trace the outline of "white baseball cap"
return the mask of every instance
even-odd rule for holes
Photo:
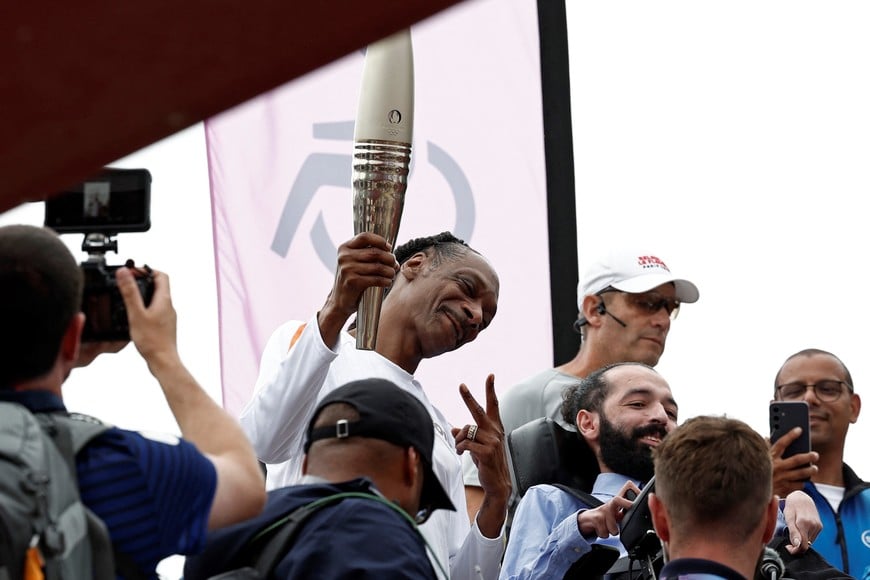
[[[592,262],[583,270],[578,288],[578,308],[581,312],[580,319],[585,322],[582,312],[582,303],[585,296],[595,295],[608,288],[630,293],[641,293],[646,292],[666,283],[673,283],[676,290],[676,299],[683,303],[695,303],[699,298],[699,292],[695,284],[687,280],[678,278],[673,275],[663,260],[654,255],[634,252],[621,251],[611,253]]]

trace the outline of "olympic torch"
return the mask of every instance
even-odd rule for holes
[[[413,57],[410,30],[404,30],[367,47],[355,128],[352,177],[354,233],[372,232],[381,236],[394,246],[400,225],[409,170],[413,127],[414,91]],[[357,349],[374,350],[376,343],[378,325],[385,288],[371,287],[364,291],[358,308],[356,343]]]

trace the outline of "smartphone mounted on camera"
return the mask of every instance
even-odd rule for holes
[[[800,436],[787,447],[782,454],[782,458],[787,458],[800,453],[808,453],[811,449],[809,418],[809,405],[804,401],[771,401],[769,408],[770,438],[771,445],[795,427],[801,427],[802,431]]]
[[[86,320],[82,336],[83,341],[113,341],[129,339],[129,326],[123,301],[115,281],[115,271],[120,267],[132,267],[133,261],[128,259],[126,265],[107,266],[105,254],[110,251],[117,252],[116,234],[128,232],[144,232],[150,230],[150,209],[151,175],[147,169],[130,169],[104,168],[100,173],[46,200],[44,225],[61,234],[80,233],[85,235],[81,250],[88,252],[88,259],[81,264],[84,280],[82,307]],[[153,291],[153,279],[147,266],[143,269],[134,269],[137,284],[145,304],[149,305]]]

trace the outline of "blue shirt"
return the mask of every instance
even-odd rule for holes
[[[419,532],[402,514],[378,501],[362,498],[346,498],[317,510],[304,522],[270,578],[280,579],[319,578],[334,580],[381,579],[434,580],[436,576],[428,558],[424,541]],[[315,500],[337,493],[351,491],[379,495],[366,478],[338,484],[320,483],[290,486],[270,491],[264,512],[256,518],[213,532],[205,549],[198,555],[187,559],[184,571],[184,580],[201,580],[245,565],[248,554],[245,549],[249,541],[259,532],[296,509]]]
[[[132,559],[140,570],[152,578],[157,578],[156,567],[161,560],[173,554],[190,554],[202,548],[206,536],[208,519],[217,484],[217,473],[211,462],[190,443],[173,437],[168,441],[155,441],[135,432],[114,428],[110,428],[93,440],[76,455],[76,467],[81,499],[106,525],[113,545]],[[58,397],[47,391],[6,392],[0,392],[0,400],[16,401],[34,412],[65,412],[65,407]]]
[[[572,565],[590,550],[592,544],[604,544],[618,549],[621,556],[626,556],[626,551],[617,536],[584,538],[579,529],[577,519],[579,512],[590,507],[578,498],[552,485],[537,485],[530,488],[520,501],[514,519],[499,579],[519,579],[562,578]],[[602,473],[597,476],[591,494],[603,502],[612,499],[630,478],[614,473]]]

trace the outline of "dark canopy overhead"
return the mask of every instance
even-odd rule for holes
[[[87,177],[103,165],[282,84],[454,4],[460,0],[397,1],[393,0],[341,0],[300,2],[269,0],[101,1],[85,0],[69,3],[13,2],[0,11],[0,90],[4,120],[0,124],[0,212],[27,200],[41,197]]]

